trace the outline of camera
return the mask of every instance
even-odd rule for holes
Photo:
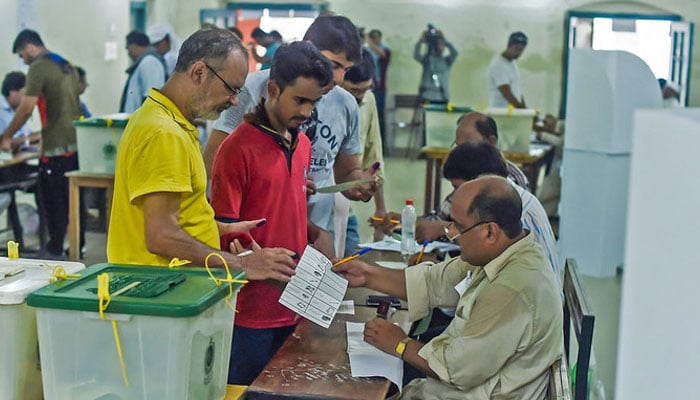
[[[427,29],[425,33],[425,40],[427,44],[430,51],[438,51],[438,41],[443,38],[442,33],[438,30],[432,24],[428,24]]]

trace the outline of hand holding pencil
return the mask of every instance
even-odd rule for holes
[[[369,225],[376,230],[379,230],[384,233],[382,234],[391,235],[392,232],[400,222],[400,215],[394,212],[389,212],[382,215],[376,214],[369,218],[368,221]]]
[[[349,256],[339,260],[333,263],[333,267],[335,267],[346,262],[353,260],[357,258],[371,250],[372,250],[371,247],[367,247],[360,250]]]

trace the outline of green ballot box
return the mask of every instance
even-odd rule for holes
[[[177,268],[99,264],[86,268],[79,279],[56,282],[30,294],[26,303],[36,308],[42,372],[45,399],[128,399],[132,400],[159,399],[222,399],[225,395],[234,319],[234,307],[240,283],[229,284],[216,281],[225,278],[227,271],[212,268],[211,275],[203,268]],[[244,275],[239,272],[236,281]]]
[[[116,158],[118,146],[124,129],[128,122],[128,114],[115,114],[74,121],[73,123],[76,128],[76,137],[77,141],[79,169],[81,172],[94,173],[115,173]]]
[[[455,134],[459,117],[465,114],[473,111],[473,108],[448,105],[436,105],[432,104],[423,106],[426,138],[426,147],[433,148],[449,148],[455,143]]]

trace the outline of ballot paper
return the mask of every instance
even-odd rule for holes
[[[342,183],[331,186],[317,188],[317,193],[335,193],[350,189],[356,186],[364,185],[369,183],[376,182],[378,186],[383,184],[383,179],[380,177],[374,177],[372,178],[368,178],[355,180]]]
[[[398,388],[402,388],[403,372],[403,359],[386,353],[378,349],[372,345],[364,341],[364,323],[346,322],[347,339],[348,347],[347,351],[349,355],[352,377],[382,376],[396,384]]]
[[[375,250],[379,250],[401,252],[401,242],[392,238],[387,238],[380,241],[369,243],[363,243],[359,244],[359,247],[369,247]],[[435,241],[428,243],[426,247],[425,252],[429,253],[438,250],[442,252],[447,252],[461,249],[457,244]],[[416,244],[416,249],[420,249],[421,245]]]
[[[295,274],[287,285],[279,300],[280,303],[301,316],[325,328],[329,327],[341,304],[347,289],[348,281],[332,271],[332,262],[313,247],[307,246],[297,266]]]

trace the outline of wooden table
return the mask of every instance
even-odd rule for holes
[[[376,308],[362,307],[355,307],[355,315],[338,314],[327,330],[307,320],[301,320],[294,332],[286,341],[245,393],[245,400],[269,399],[384,399],[391,383],[385,378],[352,378],[347,347],[346,321],[364,322],[373,319],[376,313]],[[399,311],[392,316],[392,321],[397,322],[405,329],[408,324],[406,311]]]
[[[422,151],[426,158],[426,176],[425,187],[424,210],[424,215],[438,209],[441,201],[441,189],[442,167],[451,149],[443,148],[423,148]]]
[[[426,172],[424,212],[427,213],[437,210],[442,201],[441,194],[441,189],[442,167],[451,149],[443,148],[425,148],[421,150],[426,157]],[[531,143],[530,149],[528,153],[503,152],[504,158],[518,165],[526,176],[530,185],[530,189],[533,194],[536,193],[539,174],[542,168],[547,162],[554,149],[550,144]]]
[[[89,173],[77,171],[72,171],[65,174],[69,181],[69,260],[79,260],[80,234],[80,188],[85,187],[106,188],[106,226],[109,227],[109,217],[114,184],[114,174],[102,173]]]
[[[533,194],[537,193],[538,180],[541,169],[551,158],[555,149],[552,145],[541,143],[531,143],[528,153],[523,153],[503,152],[504,157],[508,160],[518,165],[526,176],[530,185],[530,189]]]

